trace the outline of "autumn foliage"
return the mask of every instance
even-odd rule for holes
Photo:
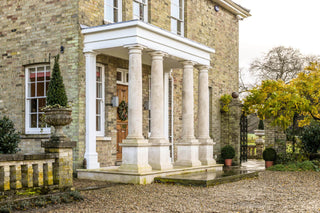
[[[313,120],[320,120],[320,64],[315,63],[311,63],[311,65],[305,68],[305,72],[298,73],[298,76],[287,83],[281,80],[267,80],[262,82],[262,84],[252,89],[244,101],[244,111],[247,113],[256,113],[260,119],[271,119],[273,124],[281,127],[285,129],[292,125],[294,117],[298,114],[301,119],[299,121],[299,126],[304,126],[309,124]]]

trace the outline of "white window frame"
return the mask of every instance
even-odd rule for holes
[[[110,23],[121,22],[122,20],[122,0],[104,0],[104,21]],[[112,9],[112,18],[108,17],[109,16],[108,11],[108,9]],[[117,19],[116,21],[114,15],[115,17],[114,11],[117,10]],[[115,7],[114,4],[115,1],[117,1],[118,7]],[[112,1],[112,4],[109,4],[110,1]]]
[[[176,17],[175,18],[173,12],[172,14],[173,8],[173,1],[175,0],[171,0],[171,32],[172,32],[178,35],[184,36],[184,0],[178,0],[179,2],[179,8],[178,6],[179,10],[178,13],[179,13],[181,17],[180,18]],[[177,21],[177,23],[180,22],[181,27],[181,31],[179,34],[177,27],[175,29],[173,23],[174,23],[173,20]],[[178,24],[177,25],[178,27]]]
[[[118,73],[119,71],[121,74],[121,78],[120,82],[119,80],[117,80],[117,84],[128,85],[129,81],[129,75],[128,75],[129,73],[127,69],[117,68],[116,72]]]
[[[31,109],[30,105],[32,99],[42,98],[46,98],[46,95],[44,96],[36,96],[36,98],[29,97],[29,90],[31,89],[29,86],[29,78],[30,74],[29,70],[32,68],[45,67],[45,71],[46,69],[49,65],[49,71],[51,75],[50,64],[46,63],[42,64],[32,65],[25,67],[25,134],[50,134],[51,130],[51,128],[46,125],[45,127],[39,127],[39,126],[38,122],[37,125],[38,127],[31,127]],[[39,116],[44,113],[39,112],[39,108],[37,106],[37,113],[36,111],[37,118],[38,116],[37,121],[39,121]],[[47,92],[45,89],[45,95]]]
[[[148,0],[133,0],[133,7],[132,5],[133,9],[132,7],[133,13],[133,19],[137,19],[145,22],[148,22]],[[140,8],[142,5],[143,9],[143,17],[139,16],[140,17],[135,17],[134,12],[134,6],[135,2],[137,4],[139,4]]]
[[[97,63],[96,65],[97,69],[98,67],[101,68],[101,85],[102,83],[101,90],[102,90],[101,93],[100,104],[101,112],[100,119],[101,127],[100,131],[96,131],[96,136],[104,136],[105,134],[105,66]],[[99,114],[96,114],[96,118],[98,115]],[[96,100],[98,99],[96,96]],[[96,83],[97,85],[97,80]],[[96,95],[97,97],[97,94]]]

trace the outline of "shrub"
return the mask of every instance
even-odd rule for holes
[[[266,161],[275,161],[277,157],[277,155],[275,149],[271,148],[266,148],[263,152],[263,159]]]
[[[47,93],[47,101],[46,105],[49,106],[58,106],[67,107],[67,102],[68,102],[66,93],[64,85],[62,76],[61,76],[59,64],[58,59],[59,61],[59,56],[58,54],[55,58],[54,67],[53,66],[52,76],[49,85]]]
[[[303,129],[301,137],[302,143],[302,147],[304,150],[306,152],[310,154],[311,153],[316,153],[320,146],[320,126],[319,122],[314,122],[309,125],[310,126],[305,126]]]
[[[0,154],[13,154],[19,151],[18,145],[20,141],[20,133],[18,132],[16,132],[16,130],[14,127],[14,123],[7,117],[2,117],[4,118],[0,119]]]
[[[316,172],[320,171],[319,168],[319,161],[305,161],[301,162],[293,162],[286,164],[279,164],[268,168],[268,170],[275,171],[318,171]]]
[[[221,150],[221,157],[224,159],[233,159],[235,156],[235,149],[231,146],[229,145],[224,146]]]

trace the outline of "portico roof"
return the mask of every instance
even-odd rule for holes
[[[201,44],[181,36],[175,34],[150,24],[137,20],[123,22],[86,28],[81,31],[84,36],[84,52],[90,51],[94,51],[105,54],[124,59],[128,59],[128,50],[124,47],[129,45],[138,44],[145,47],[144,52],[155,50],[161,51],[167,53],[167,58],[164,63],[164,66],[173,68],[182,66],[177,62],[184,60],[192,61],[198,64],[210,66],[210,54],[215,53],[214,49]],[[149,54],[143,54],[142,60],[144,64],[151,65],[151,59]]]

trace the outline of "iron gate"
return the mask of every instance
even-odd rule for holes
[[[240,163],[248,161],[247,160],[247,152],[248,136],[247,138],[248,130],[248,121],[247,117],[244,113],[241,115],[240,122]]]

